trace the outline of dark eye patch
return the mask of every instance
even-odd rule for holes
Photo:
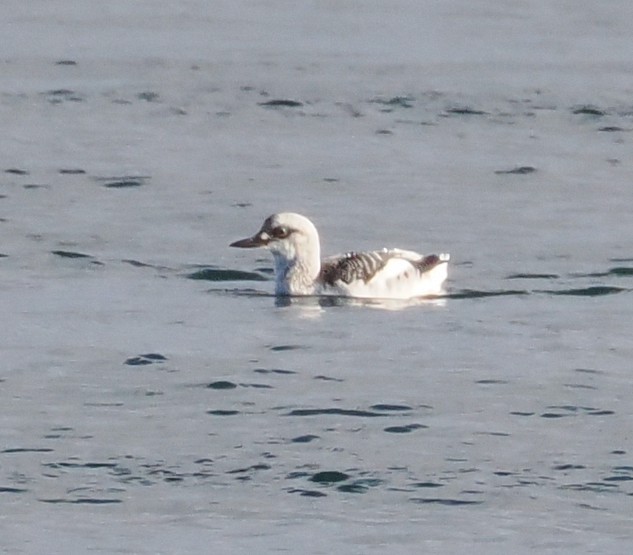
[[[273,228],[271,232],[272,237],[276,238],[277,239],[283,239],[287,238],[290,234],[291,230],[283,226],[278,226],[280,227]]]

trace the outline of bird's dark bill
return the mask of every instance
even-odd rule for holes
[[[262,247],[267,245],[269,241],[269,236],[259,233],[254,236],[233,242],[229,246],[233,247],[242,248],[253,248]]]

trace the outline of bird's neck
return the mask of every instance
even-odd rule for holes
[[[309,295],[314,293],[315,289],[315,282],[319,274],[321,265],[319,248],[316,248],[300,256],[296,254],[292,257],[288,257],[282,254],[277,253],[273,253],[275,266],[276,290],[276,295]]]

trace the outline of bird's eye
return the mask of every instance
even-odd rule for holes
[[[281,227],[277,227],[272,230],[272,235],[274,238],[281,239],[287,238],[290,234],[290,230],[286,227],[280,226]]]

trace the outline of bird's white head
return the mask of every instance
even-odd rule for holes
[[[275,269],[278,294],[304,294],[309,293],[320,270],[320,246],[318,233],[312,222],[307,218],[299,214],[290,212],[285,212],[272,215],[265,220],[260,230],[251,237],[234,242],[229,246],[243,248],[265,247],[269,249],[273,255],[275,263]]]

